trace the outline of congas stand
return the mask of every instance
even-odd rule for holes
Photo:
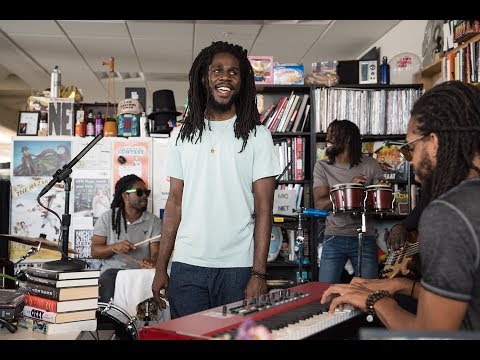
[[[301,207],[296,210],[292,210],[298,214],[298,223],[296,231],[297,232],[295,242],[295,246],[294,248],[298,255],[297,257],[298,265],[298,285],[308,281],[308,279],[305,279],[303,275],[304,248],[304,232],[302,222],[303,224],[303,217],[302,217],[304,209],[305,208]]]
[[[358,276],[362,278],[362,271],[363,249],[364,235],[366,232],[366,214],[364,209],[361,213],[361,227],[357,228],[358,234]]]
[[[297,233],[295,243],[295,252],[298,252],[298,258],[297,258],[299,266],[298,265],[299,278],[298,283],[300,284],[308,282],[308,278],[304,277],[303,271],[304,253],[304,239],[303,220],[303,216],[309,217],[320,218],[325,218],[331,214],[328,211],[319,209],[299,207],[298,209],[292,211],[298,213],[298,223],[296,231]]]

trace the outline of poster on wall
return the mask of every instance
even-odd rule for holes
[[[92,178],[96,177],[111,178],[111,153],[112,139],[108,138],[103,138],[99,141],[83,155],[73,167],[72,178]],[[73,158],[80,154],[81,151],[85,149],[92,140],[91,138],[74,138],[72,146],[72,150]]]
[[[71,161],[71,141],[63,140],[44,140],[40,139],[28,140],[23,140],[13,139],[12,144],[13,163],[12,168],[12,176],[51,176],[64,165]]]
[[[155,155],[155,160],[153,164],[153,171],[155,175],[152,179],[153,193],[153,213],[162,219],[165,206],[169,194],[170,184],[169,177],[165,175],[164,169],[164,165],[166,158],[166,150],[169,139],[154,139],[153,144],[153,152]]]
[[[45,234],[47,240],[55,242],[59,240],[61,233],[60,229],[61,223],[60,219],[64,211],[65,197],[63,183],[57,184],[46,194],[40,198],[43,208],[37,201],[37,197],[39,193],[51,179],[46,177],[32,177],[23,176],[19,177],[12,177],[11,182],[11,223],[10,234],[19,236],[32,237],[38,237],[42,234]],[[36,262],[60,258],[60,252],[52,250],[43,249],[25,260],[23,262]],[[31,246],[11,241],[10,246],[10,260],[14,262],[18,260],[29,251]],[[54,211],[57,215],[45,209],[44,207]]]
[[[74,197],[73,210],[75,218],[87,218],[92,221],[89,223],[93,226],[100,215],[110,209],[111,200],[110,191],[110,179],[74,179],[73,181]],[[83,224],[89,224],[86,220]]]
[[[141,140],[137,141],[117,139],[113,142],[112,159],[112,166],[113,170],[112,179],[112,193],[113,195],[115,185],[118,180],[125,175],[134,174],[143,179],[147,187],[150,188],[151,176],[150,172],[151,152],[151,139]]]
[[[95,269],[99,269],[101,265],[101,259],[93,259],[91,256],[91,239],[93,235],[93,229],[73,229],[74,241],[74,249],[80,252],[75,256],[78,258],[85,261],[88,265],[89,268]]]

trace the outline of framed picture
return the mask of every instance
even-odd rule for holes
[[[38,130],[41,112],[39,111],[19,111],[19,117],[17,133],[18,136],[38,136]]]

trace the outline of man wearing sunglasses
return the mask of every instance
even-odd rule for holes
[[[421,263],[421,278],[420,282],[402,278],[367,280],[354,278],[350,284],[333,284],[323,293],[322,302],[332,301],[330,307],[332,313],[337,306],[350,304],[377,317],[389,329],[440,331],[455,331],[459,330],[480,331],[480,200],[480,88],[458,81],[450,81],[435,86],[416,101],[413,107],[407,130],[407,145],[403,147],[415,173],[415,177],[431,201],[421,214],[418,231]],[[416,315],[403,310],[393,298],[392,294],[403,294],[418,299]]]
[[[109,302],[114,294],[116,277],[119,270],[126,269],[153,268],[158,254],[161,227],[159,218],[147,211],[148,197],[151,191],[147,189],[144,181],[138,176],[131,174],[125,176],[118,180],[115,186],[115,194],[109,210],[105,212],[100,216],[95,224],[92,240],[91,252],[92,258],[102,259],[99,295],[99,302]],[[134,244],[158,236],[147,243],[138,246]]]

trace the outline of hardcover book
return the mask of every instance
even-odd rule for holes
[[[98,297],[87,299],[64,301],[59,301],[42,297],[29,294],[25,294],[25,305],[42,309],[47,311],[60,313],[65,312],[75,311],[91,309],[98,309]]]
[[[76,279],[85,278],[98,278],[100,275],[100,270],[85,269],[80,271],[74,271],[64,272],[55,270],[51,270],[38,267],[28,267],[26,270],[27,275],[29,275],[46,278],[60,280]]]
[[[29,275],[27,273],[27,280],[32,283],[36,283],[58,288],[73,287],[83,286],[98,285],[99,278],[72,279],[70,280],[58,280],[40,277]]]
[[[41,320],[51,323],[62,323],[76,321],[95,319],[96,317],[96,309],[85,310],[68,312],[60,313],[54,312],[50,312],[43,309],[26,305],[23,309],[23,315],[34,319]]]
[[[91,298],[98,297],[99,293],[99,286],[83,286],[79,287],[59,288],[50,287],[45,285],[27,282],[26,286],[26,290],[28,294],[35,295],[43,297],[50,299],[62,301],[69,300],[86,299]]]
[[[42,333],[46,335],[51,335],[56,334],[73,332],[90,331],[95,331],[97,328],[97,319],[84,320],[65,323],[61,323],[57,324],[31,318],[25,317],[21,317],[18,321],[17,325],[27,330]]]

